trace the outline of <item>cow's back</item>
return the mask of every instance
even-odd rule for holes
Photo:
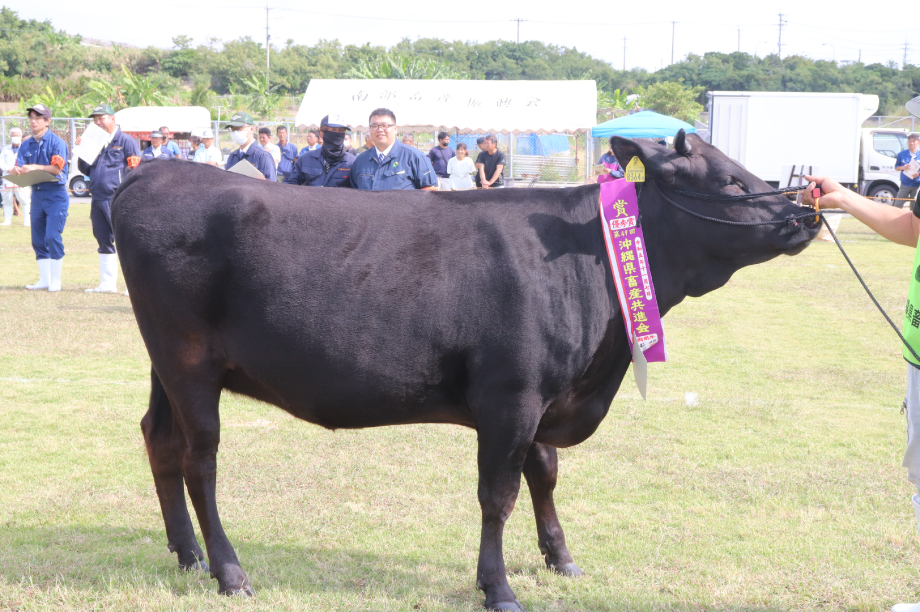
[[[579,190],[486,191],[449,193],[411,192],[378,193],[269,184],[189,163],[165,162],[143,165],[124,185],[113,204],[113,218],[122,264],[137,318],[155,365],[191,338],[207,338],[210,349],[225,357],[227,387],[279,404],[300,417],[334,428],[432,420],[463,421],[472,378],[479,372],[509,378],[501,383],[540,387],[547,399],[584,371],[606,330],[611,306],[605,280],[602,237],[587,195]],[[162,329],[173,330],[174,340],[162,338]]]

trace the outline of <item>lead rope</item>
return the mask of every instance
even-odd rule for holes
[[[818,212],[821,220],[832,237],[846,261],[866,292],[873,302],[903,343],[903,344],[920,364],[920,356],[907,342],[897,327],[890,318],[874,296],[846,253],[837,237],[827,222],[823,212]]]

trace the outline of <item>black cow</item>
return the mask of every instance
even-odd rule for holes
[[[504,190],[445,193],[387,192],[303,188],[262,182],[186,162],[154,161],[130,173],[113,200],[112,212],[120,259],[139,327],[152,361],[150,408],[141,423],[171,551],[177,552],[180,567],[208,569],[183,498],[186,485],[204,536],[211,571],[222,593],[253,592],[219,520],[215,495],[220,390],[225,389],[271,403],[306,421],[334,429],[417,423],[451,423],[475,428],[478,435],[479,498],[483,522],[477,579],[489,609],[522,611],[507,581],[502,553],[502,529],[514,506],[523,472],[533,498],[540,549],[548,567],[566,575],[581,575],[567,547],[552,499],[557,475],[557,448],[580,444],[598,428],[632,360],[600,227],[597,185],[561,190]],[[662,314],[689,296],[699,296],[722,286],[739,268],[803,250],[818,231],[806,222],[739,228],[698,219],[664,202],[661,191],[676,188],[727,195],[767,191],[769,186],[698,138],[679,134],[675,149],[614,138],[613,148],[618,160],[642,159],[648,175],[640,197],[641,221]],[[780,196],[728,204],[670,194],[685,206],[711,216],[735,221],[783,219],[802,210]]]

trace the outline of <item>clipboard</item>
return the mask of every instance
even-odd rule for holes
[[[60,178],[42,170],[34,170],[27,173],[18,175],[6,175],[1,178],[20,187],[27,187],[44,183],[57,182]]]
[[[242,160],[227,170],[228,171],[252,178],[259,179],[265,179],[265,175],[260,171],[246,159],[242,159]]]

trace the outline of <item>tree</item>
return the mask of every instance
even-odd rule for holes
[[[696,97],[704,90],[701,86],[686,88],[679,82],[652,83],[647,87],[637,87],[635,92],[639,97],[639,102],[642,107],[656,112],[686,121],[692,124],[703,110],[703,106],[697,102]]]
[[[449,62],[429,58],[407,57],[386,53],[373,60],[363,60],[348,70],[345,76],[346,78],[369,79],[464,79],[469,78],[467,74],[451,68]]]

